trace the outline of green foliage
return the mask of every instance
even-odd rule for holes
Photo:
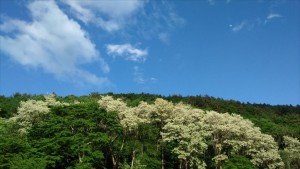
[[[75,167],[73,168],[76,169],[92,169],[95,168],[91,165],[93,164],[88,163],[76,163]]]
[[[10,168],[11,164],[13,164],[19,161],[15,159],[23,155],[28,151],[29,151],[30,147],[29,143],[27,142],[27,138],[19,133],[16,129],[13,122],[9,120],[0,118],[0,164],[0,168]]]
[[[22,95],[18,93],[17,92],[14,96],[10,97],[8,97],[0,96],[0,117],[7,118],[12,117],[17,111],[17,109],[19,105],[20,101],[24,101],[31,97],[30,95],[24,94]]]
[[[159,138],[160,133],[158,128],[154,125],[150,124],[143,124],[139,129],[139,140],[141,144],[141,147],[139,152],[137,158],[139,161],[140,165],[144,165],[146,169],[156,168],[160,168],[161,166],[160,155],[161,157],[160,151],[158,151],[158,146],[157,141]]]
[[[95,167],[104,165],[104,149],[110,142],[111,138],[116,132],[118,133],[120,129],[120,125],[116,119],[116,115],[110,112],[110,114],[103,110],[99,109],[97,103],[83,103],[70,106],[61,106],[52,108],[52,113],[40,123],[34,126],[33,127],[29,135],[32,140],[34,140],[33,145],[39,152],[44,153],[48,161],[48,167],[55,164],[57,166],[66,167],[75,165],[72,163],[91,163]]]
[[[46,160],[42,158],[34,158],[22,157],[21,155],[17,155],[12,158],[10,164],[10,169],[41,169],[46,168]]]
[[[206,168],[215,168],[216,164],[213,158],[220,160],[220,165],[224,168],[255,168],[252,163],[259,163],[261,168],[275,168],[271,166],[274,153],[276,156],[278,147],[272,137],[266,134],[272,135],[280,146],[280,154],[287,168],[299,168],[300,164],[298,148],[292,148],[299,144],[294,139],[283,137],[290,136],[300,139],[300,106],[274,106],[262,104],[241,103],[237,101],[220,99],[207,96],[170,96],[166,97],[158,95],[143,94],[117,94],[109,93],[105,96],[111,96],[112,100],[120,99],[104,109],[98,102],[104,95],[97,93],[92,93],[88,96],[76,96],[72,95],[64,97],[49,95],[45,97],[41,95],[30,95],[18,93],[10,97],[0,96],[0,137],[0,168],[6,169],[11,168],[67,168],[71,169],[100,168],[162,168],[162,155],[164,155],[164,168],[184,168],[187,161],[189,168],[203,167],[206,163]],[[216,119],[216,125],[213,121],[207,122],[203,117],[195,118],[200,113],[198,108],[202,109],[202,115],[207,116],[212,110],[223,113],[219,119],[214,117],[211,119]],[[214,141],[211,135],[199,135],[199,131],[207,130],[219,135]],[[252,122],[249,129],[237,119],[248,119]],[[178,108],[180,102],[192,105],[188,108],[183,106],[183,110]],[[250,132],[260,134],[260,130],[264,134],[252,137]],[[215,152],[217,146],[221,146],[220,153]],[[19,133],[22,127],[29,132]],[[44,105],[40,109],[37,105]],[[259,128],[252,130],[254,126]],[[229,117],[234,118],[228,121]],[[241,117],[233,114],[239,114]]]
[[[237,155],[235,156],[234,156],[224,163],[223,168],[224,169],[258,169],[255,166],[254,167],[250,160],[243,156]]]
[[[286,136],[284,136],[284,149],[280,151],[281,156],[284,162],[287,169],[300,168],[300,142],[298,139]]]

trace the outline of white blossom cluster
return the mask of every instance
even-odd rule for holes
[[[192,167],[205,168],[206,164],[202,159],[205,152],[209,144],[213,145],[215,157],[213,159],[217,166],[223,163],[232,155],[237,154],[246,155],[251,157],[251,161],[255,166],[272,169],[283,168],[284,165],[279,154],[277,145],[272,136],[261,133],[260,129],[254,125],[251,121],[242,118],[240,115],[224,113],[220,113],[213,111],[204,111],[182,103],[174,104],[163,99],[159,98],[155,100],[154,104],[148,104],[142,101],[137,107],[129,107],[120,99],[114,99],[110,96],[103,96],[98,102],[100,106],[108,111],[114,111],[118,113],[122,126],[130,130],[136,129],[139,125],[144,123],[159,122],[162,128],[161,132],[162,142],[172,142],[177,143],[172,152],[177,155],[179,159],[187,163]]]
[[[291,168],[291,164],[296,161],[300,161],[300,141],[296,138],[291,137],[287,136],[283,136],[284,140],[285,148],[281,152],[284,156],[286,160],[285,159],[286,167],[287,169]]]
[[[11,118],[11,120],[13,120],[19,125],[21,134],[22,133],[25,133],[30,129],[33,124],[39,121],[42,117],[43,116],[48,113],[50,109],[49,108],[46,102],[42,101],[30,100],[26,101],[21,101],[20,105],[17,112],[17,115]]]
[[[107,111],[111,111],[118,112],[118,116],[120,120],[121,125],[125,128],[131,131],[135,129],[141,124],[145,123],[149,123],[151,109],[152,107],[146,103],[145,102],[141,102],[137,107],[128,107],[125,102],[124,102],[120,99],[114,99],[110,96],[103,96],[98,102],[101,108],[103,108],[107,110]]]
[[[284,140],[285,146],[286,146],[284,150],[296,155],[297,154],[300,158],[300,141],[297,139],[292,137],[286,136],[284,136]]]
[[[212,131],[212,139],[216,157],[214,158],[215,162],[220,164],[225,161],[228,157],[228,155],[238,154],[247,155],[251,156],[251,162],[255,165],[264,168],[268,168],[272,169],[278,168],[282,168],[284,164],[283,163],[279,154],[277,143],[275,142],[273,137],[269,135],[261,133],[260,129],[254,126],[254,124],[250,121],[242,118],[240,115],[224,113],[219,113],[212,111],[208,111],[205,116],[205,120],[206,124],[209,124]],[[222,149],[226,148],[227,152]],[[230,152],[227,151],[230,150]]]
[[[205,168],[206,164],[202,159],[204,153],[207,148],[207,139],[211,134],[208,128],[208,125],[205,124],[203,120],[204,115],[204,111],[197,109],[192,108],[191,106],[180,103],[174,106],[170,117],[166,121],[166,125],[165,125],[161,134],[164,142],[170,142],[174,141],[178,143],[178,146],[173,149],[173,152],[178,155],[178,158],[184,161],[189,163],[191,167],[196,166],[199,168]]]
[[[64,106],[62,105],[67,106],[71,105],[68,103],[63,103],[59,101],[56,100],[56,96],[53,94],[49,94],[44,96],[45,100],[45,101],[47,104],[47,105],[51,107],[52,106]],[[76,102],[77,101],[73,102],[76,103]]]
[[[13,117],[9,119],[19,125],[19,131],[22,133],[27,133],[30,128],[31,128],[33,124],[38,123],[44,116],[50,112],[50,107],[57,106],[67,106],[70,104],[66,103],[62,103],[56,100],[55,96],[54,94],[50,94],[45,96],[44,95],[45,101],[39,100],[33,100],[21,101],[17,113],[14,117]]]

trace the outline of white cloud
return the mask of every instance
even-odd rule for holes
[[[136,15],[133,15],[130,20],[126,22],[128,26],[126,30],[126,37],[132,37],[132,35],[137,35],[137,37],[141,37],[147,40],[160,40],[165,43],[167,39],[167,34],[170,35],[176,30],[181,27],[185,26],[186,20],[178,15],[174,5],[169,1],[145,1],[145,8],[141,8]],[[163,34],[164,38],[161,38]],[[169,39],[172,36],[168,36]]]
[[[169,33],[165,32],[161,32],[163,33],[159,33],[158,37],[160,41],[161,41],[167,44],[169,43],[170,37]]]
[[[207,0],[210,5],[215,5],[215,0]]]
[[[93,24],[99,27],[108,32],[120,33],[120,36],[124,36],[128,37],[133,38],[132,35],[136,35],[144,38],[148,40],[156,38],[165,42],[166,38],[162,38],[156,35],[167,32],[169,33],[172,31],[185,24],[185,20],[177,14],[173,6],[170,2],[166,1],[159,1],[137,0],[99,0],[101,1],[93,0],[60,0],[69,6],[72,12],[76,18],[80,20],[86,24]],[[147,5],[147,9],[143,7]]]
[[[116,0],[112,1],[108,0],[97,1],[89,0],[67,0],[63,2],[70,6],[76,17],[85,23],[92,23],[97,25],[105,30],[109,32],[119,30],[123,25],[126,19],[141,7],[142,7],[145,1],[133,0]]]
[[[71,19],[62,12],[54,1],[36,1],[29,4],[28,7],[31,13],[33,21],[31,22],[27,22],[19,20],[7,19],[0,26],[0,31],[7,33],[4,35],[0,35],[0,49],[6,54],[22,65],[31,67],[42,68],[47,72],[55,75],[55,77],[80,83],[86,83],[96,85],[104,85],[108,83],[108,79],[99,77],[83,69],[79,68],[80,65],[88,63],[97,63],[104,73],[109,71],[109,67],[100,56],[95,46],[88,38],[86,32],[81,29],[80,25]]]
[[[207,0],[207,2],[211,5],[215,5],[216,4],[216,0]],[[228,4],[231,3],[231,0],[226,0],[224,1]]]
[[[153,77],[149,78],[145,78],[144,75],[144,74],[140,69],[138,66],[134,66],[134,79],[133,77],[134,82],[138,83],[139,84],[144,84],[148,82],[150,82],[154,83],[158,80],[157,79]]]
[[[263,20],[260,18],[259,17],[254,20],[244,20],[241,22],[237,24],[233,25],[234,24],[229,24],[229,26],[230,30],[234,32],[238,32],[245,29],[249,31],[250,31],[255,28],[264,25],[262,24],[266,24],[272,20],[276,18],[281,18],[282,16],[282,15],[275,13],[271,13]]]
[[[134,69],[134,80],[133,78],[134,82],[135,82],[139,84],[144,84],[146,81],[144,77],[144,74],[141,72],[140,71],[138,66],[135,66]]]
[[[270,13],[267,17],[267,19],[271,20],[269,19],[271,19],[283,17],[279,14],[274,13]]]
[[[114,57],[119,56],[123,57],[127,60],[133,61],[136,62],[141,62],[145,61],[148,54],[148,52],[145,48],[144,50],[133,47],[131,44],[120,44],[122,45],[116,44],[110,44],[106,45],[107,50],[107,54],[111,55]]]
[[[264,24],[265,23],[266,24],[270,21],[276,18],[280,18],[283,16],[277,13],[270,13],[265,20]]]
[[[229,25],[230,27],[233,32],[237,32],[241,30],[246,26],[247,22],[246,21],[242,21],[242,22],[236,25]]]

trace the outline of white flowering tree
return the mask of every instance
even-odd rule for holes
[[[104,108],[106,111],[111,112],[117,112],[121,125],[125,128],[126,132],[129,131],[134,131],[140,124],[149,123],[150,123],[150,112],[154,111],[153,110],[153,107],[144,102],[142,102],[136,107],[128,107],[125,102],[120,99],[114,99],[110,96],[103,96],[98,102],[101,108]]]
[[[111,112],[117,112],[120,122],[124,129],[123,134],[123,138],[122,143],[120,149],[120,151],[122,151],[125,143],[125,138],[126,138],[128,134],[130,134],[134,137],[138,137],[138,127],[143,124],[150,123],[150,112],[153,112],[153,106],[148,105],[146,102],[141,102],[138,106],[134,107],[128,107],[125,102],[121,99],[114,99],[113,97],[109,96],[103,96],[98,102],[100,107],[105,109],[106,111]],[[117,157],[117,155],[113,153],[112,146],[111,149],[111,153],[113,154],[112,159],[114,166],[118,165],[119,157]],[[136,149],[134,149],[132,153],[132,158],[131,167],[135,166],[134,165],[135,158],[136,154]],[[112,142],[114,141],[113,139]]]
[[[282,137],[284,138],[284,142],[285,146],[284,150],[289,152],[291,155],[292,156],[296,157],[300,157],[300,141],[296,138],[291,137],[287,136]]]
[[[300,141],[296,138],[291,137],[287,136],[284,136],[283,139],[284,139],[283,141],[285,146],[284,150],[281,151],[282,158],[283,158],[287,169],[298,168],[300,167]]]
[[[229,158],[228,156],[236,154],[247,155],[251,156],[251,162],[255,165],[264,168],[274,169],[283,167],[283,163],[280,157],[277,144],[274,140],[272,136],[265,134],[261,133],[260,129],[254,126],[252,122],[248,120],[244,119],[239,115],[231,115],[227,113],[222,114],[212,111],[208,111],[205,116],[205,121],[210,127],[212,131],[212,141],[214,152],[215,157],[213,159],[215,162],[217,168],[222,168],[222,164]]]
[[[45,101],[49,107],[58,106],[67,106],[71,105],[69,103],[61,102],[56,100],[56,95],[54,94],[49,94],[44,96],[45,100]],[[76,102],[73,103],[76,104]]]
[[[283,163],[279,153],[278,146],[273,137],[270,135],[265,134],[261,133],[260,129],[258,128],[252,128],[254,129],[248,131],[247,134],[250,143],[251,143],[247,148],[246,153],[252,157],[251,162],[256,166],[263,168],[275,169],[284,167],[284,163]]]
[[[205,168],[206,164],[203,160],[203,155],[207,148],[207,138],[212,134],[209,130],[207,125],[203,122],[204,111],[197,109],[192,108],[191,106],[180,103],[175,105],[170,118],[166,120],[166,125],[165,125],[161,134],[164,142],[176,142],[177,146],[171,151],[177,155],[180,160],[180,168],[182,168],[182,164],[183,162],[186,169],[189,167],[188,166],[200,168]]]
[[[229,158],[234,155],[242,155],[250,157],[251,162],[256,166],[263,168],[276,169],[284,166],[278,151],[278,147],[272,136],[261,133],[260,129],[254,126],[252,122],[243,118],[239,115],[224,113],[223,114],[213,111],[205,111],[191,107],[182,103],[174,104],[163,99],[159,98],[155,100],[154,104],[150,105],[142,101],[137,107],[129,107],[120,99],[114,99],[110,96],[104,96],[98,102],[100,106],[108,111],[114,111],[118,112],[120,122],[127,132],[136,132],[139,125],[147,123],[154,123],[159,126],[161,137],[159,141],[161,150],[161,159],[162,169],[164,168],[164,143],[173,142],[175,146],[172,151],[177,156],[180,161],[180,168],[184,163],[185,168],[191,167],[204,168],[206,165],[202,159],[209,144],[213,147],[214,155],[213,160],[216,168],[222,168],[222,164]],[[135,150],[132,157],[134,159]]]
[[[42,118],[42,117],[48,113],[49,113],[50,110],[47,103],[43,101],[29,100],[27,101],[21,101],[20,105],[17,112],[16,116],[12,117],[11,120],[15,121],[20,127],[20,132],[23,133],[27,133],[27,132],[31,127],[33,124],[39,122]]]
[[[126,103],[125,103],[120,99],[115,99],[111,96],[102,96],[100,100],[98,102],[100,107],[105,109],[106,111],[110,112],[114,111],[117,112],[125,111],[123,110],[127,109],[127,107]],[[119,118],[122,119],[122,117],[123,116],[119,115]]]
[[[66,105],[70,105],[66,103],[62,103],[58,101],[57,101],[54,94],[44,95],[45,101],[41,100],[35,100],[21,101],[17,111],[16,115],[10,119],[18,124],[20,128],[20,132],[23,133],[27,133],[28,131],[32,126],[34,124],[42,120],[44,116],[50,112],[50,107],[57,106]]]
[[[151,120],[159,125],[160,132],[162,132],[167,120],[169,119],[173,112],[174,106],[174,104],[163,99],[159,98],[157,98],[154,103],[153,106],[153,112],[151,112]],[[164,162],[165,164],[164,155],[164,149],[162,137],[161,138],[160,142],[161,154],[161,163],[162,169],[164,169]]]

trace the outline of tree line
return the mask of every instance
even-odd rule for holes
[[[141,94],[116,94],[110,93],[104,94],[92,93],[88,96],[73,96],[59,97],[54,94],[44,95],[38,95],[16,94],[11,97],[0,96],[0,168],[116,168],[160,168],[164,169],[171,168],[245,168],[249,169],[254,168],[300,168],[300,148],[299,135],[300,107],[288,105],[284,106],[274,106],[262,104],[241,103],[237,101],[220,99],[207,96],[192,96],[188,97],[176,96],[163,97],[159,95]]]

